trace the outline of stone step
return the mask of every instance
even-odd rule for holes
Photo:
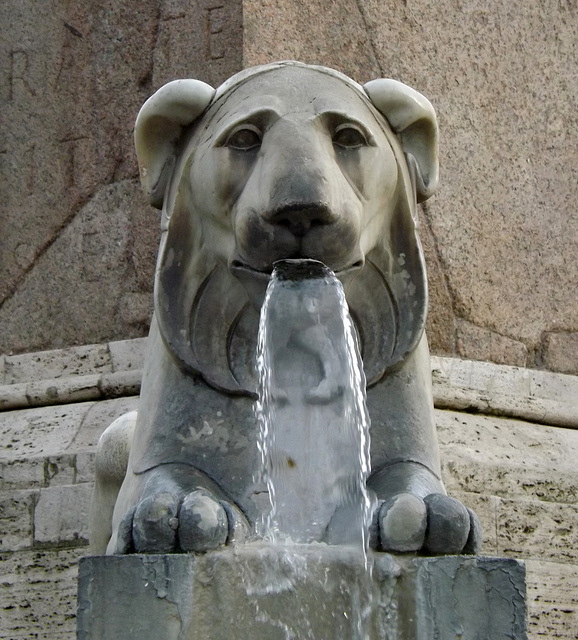
[[[146,351],[147,338],[98,344],[65,349],[10,356],[0,356],[0,410],[11,410],[138,395]],[[517,418],[536,423],[573,428],[578,428],[578,377],[491,363],[432,356],[431,360],[434,398],[436,408]]]

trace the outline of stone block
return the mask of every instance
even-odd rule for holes
[[[197,78],[213,84],[222,82],[243,66],[243,4],[241,0],[228,0],[216,2],[212,0],[195,0],[194,6],[183,4],[182,0],[166,0],[159,5],[160,15],[159,27],[154,55],[154,65],[152,81],[155,88],[175,78],[191,77],[191,64],[194,64]]]
[[[38,497],[38,491],[1,491],[0,496],[0,551],[13,551],[32,547],[33,541],[34,517],[34,507]]]
[[[498,548],[499,554],[539,560],[550,560],[578,564],[578,505],[558,504],[534,501],[500,499],[497,516]]]
[[[41,407],[0,413],[0,438],[3,443],[8,443],[3,447],[0,457],[3,462],[29,458],[57,456],[67,449],[72,443],[81,423],[92,403],[80,403],[61,406]]]
[[[486,328],[477,326],[458,318],[456,321],[457,353],[461,358],[483,361],[490,361],[495,363],[513,365],[523,367],[528,364],[528,348],[523,342],[508,337]]]
[[[5,2],[0,8],[0,22],[8,27],[1,47],[6,71],[0,80],[5,114],[0,151],[0,190],[5,194],[0,252],[3,257],[0,281],[0,352],[21,351],[146,335],[152,298],[152,277],[158,245],[159,216],[142,199],[132,137],[134,120],[142,103],[164,82],[189,75],[217,84],[242,67],[242,9],[240,0],[217,3],[201,0],[191,3],[151,0],[119,2],[79,0],[72,6],[49,0],[39,9],[33,1]]]
[[[573,376],[500,365],[488,362],[480,362],[433,356],[432,361],[432,376],[435,406],[439,408],[455,409],[507,417],[514,417],[547,425],[576,428],[578,424],[578,378]]]
[[[78,558],[86,552],[85,548],[78,549],[21,551],[0,554],[0,638],[12,640],[21,640],[34,638],[38,640],[75,640],[76,611],[77,567]]]
[[[536,2],[525,3],[522,10],[478,4],[437,4],[435,16],[423,1],[413,4],[411,9],[400,7],[379,26],[376,2],[367,3],[372,23],[380,32],[379,43],[393,57],[395,68],[426,82],[432,68],[442,64],[434,52],[443,46],[453,61],[442,80],[430,81],[437,95],[432,97],[442,115],[442,156],[446,149],[445,175],[461,177],[444,185],[431,208],[435,232],[459,313],[474,323],[536,345],[539,341],[540,325],[552,326],[563,319],[575,324],[576,308],[567,295],[575,275],[575,264],[560,278],[570,251],[575,251],[576,238],[564,237],[569,213],[562,212],[574,198],[563,185],[561,160],[576,147],[552,142],[549,122],[569,122],[568,103],[560,97],[569,89],[563,77],[570,72],[555,42],[568,37],[567,5],[546,7]],[[549,23],[548,32],[522,60],[515,53],[514,44]],[[410,53],[398,38],[407,44],[412,35],[411,18],[424,28],[424,41]],[[495,104],[518,104],[522,94],[533,97],[515,113],[505,118],[495,110]],[[559,91],[542,86],[534,71],[536,67],[565,86]],[[547,157],[532,163],[531,145],[548,147]],[[542,213],[546,211],[557,211],[544,228]],[[504,171],[499,157],[509,157],[508,171]],[[497,51],[501,51],[501,64],[492,63]],[[561,172],[553,181],[547,174]],[[443,140],[444,122],[449,139]],[[529,135],[518,136],[522,126]],[[500,131],[499,135],[489,135],[489,130]],[[556,251],[542,251],[556,245]],[[566,169],[567,180],[573,172]]]
[[[318,0],[304,4],[293,2],[274,3],[257,0],[243,0],[244,60],[246,66],[269,63],[276,60],[293,59],[312,64],[321,64],[338,69],[361,83],[380,76],[379,62],[376,58],[371,34],[368,30],[363,13],[355,0],[347,0],[328,4]],[[315,29],[310,28],[315,23]]]
[[[519,364],[524,360],[565,371],[577,371],[566,347],[555,338],[540,347],[542,336],[566,330],[574,337],[578,328],[576,298],[568,295],[576,280],[576,234],[568,233],[576,198],[574,116],[576,70],[571,1],[547,4],[532,0],[517,8],[442,0],[436,11],[424,0],[390,7],[385,21],[381,2],[344,0],[336,3],[244,0],[182,2],[153,0],[98,4],[83,0],[69,7],[51,0],[39,12],[32,0],[2,4],[0,21],[9,26],[3,49],[7,69],[1,81],[6,117],[0,160],[7,232],[0,239],[0,252],[5,259],[0,284],[0,336],[5,336],[0,351],[18,351],[146,334],[158,233],[158,218],[140,196],[130,133],[139,107],[155,88],[173,78],[193,76],[217,84],[242,67],[290,57],[336,67],[362,82],[385,74],[410,83],[429,96],[438,111],[441,127],[442,187],[424,211],[426,252],[431,278],[431,338],[433,350],[444,354],[460,345],[461,353]],[[521,40],[534,44],[519,56]]]
[[[0,463],[0,490],[14,490],[76,484],[94,480],[94,455],[88,452],[76,454],[66,454],[55,456],[24,458]]]
[[[522,640],[526,637],[526,589],[524,564],[512,559],[479,557],[471,558],[447,557],[425,558],[416,561],[417,573],[415,584],[417,590],[416,623],[411,638],[485,638],[495,640],[511,638]]]
[[[551,332],[544,335],[542,341],[541,353],[542,363],[547,369],[569,374],[578,374],[578,332]]]
[[[573,411],[575,416],[578,415],[578,376],[559,374],[554,374],[544,371],[529,371],[527,375],[530,383],[530,392],[532,397],[540,401],[546,401],[550,404],[545,404],[546,408],[559,406],[561,410],[560,413],[568,413]],[[553,412],[551,409],[545,416],[547,420]],[[567,422],[569,424],[560,424],[560,426],[571,426],[576,423]],[[552,424],[557,424],[557,422],[552,422]]]
[[[576,330],[578,303],[567,298],[577,279],[577,235],[569,231],[568,220],[574,221],[572,204],[576,199],[576,169],[571,159],[576,153],[576,140],[571,136],[576,85],[572,81],[576,68],[571,20],[573,8],[567,3],[543,5],[536,0],[520,5],[487,5],[444,0],[434,6],[422,0],[390,6],[384,19],[383,4],[377,0],[362,3],[338,2],[329,9],[319,0],[309,2],[305,11],[299,3],[287,1],[280,6],[249,0],[244,1],[245,59],[250,64],[291,57],[334,66],[363,82],[383,74],[414,85],[429,97],[439,113],[442,166],[441,189],[426,206],[428,224],[436,245],[435,260],[428,254],[428,268],[435,273],[439,261],[444,278],[432,278],[432,305],[448,305],[445,289],[451,294],[450,310],[485,333],[483,352],[517,365],[539,345],[542,330],[562,326]],[[479,337],[470,331],[461,335],[463,353],[473,353],[480,348]],[[438,353],[448,345],[447,333],[431,332],[433,350]],[[541,162],[533,162],[535,144],[545,152]],[[533,42],[520,57],[518,52],[521,41]],[[433,307],[432,317],[442,315]],[[357,37],[350,43],[351,29]]]
[[[257,543],[197,556],[190,555],[102,557],[87,557],[80,561],[79,580],[78,640],[102,640],[114,638],[216,640],[231,637],[271,640],[294,638],[325,640],[329,638],[375,639],[454,638],[525,639],[525,581],[523,564],[511,559],[472,557],[406,558],[378,553],[369,557],[369,571],[360,552],[344,547],[328,547],[321,545],[276,548]]]
[[[3,349],[26,350],[39,349],[47,345],[58,347],[67,346],[73,340],[78,343],[104,342],[115,338],[138,337],[146,331],[146,327],[125,326],[120,316],[120,302],[127,294],[140,291],[131,250],[137,232],[132,223],[132,214],[136,209],[148,207],[143,201],[137,180],[124,180],[111,185],[99,187],[58,235],[47,251],[40,255],[17,289],[0,309],[0,333],[11,336],[11,345],[4,345]],[[156,252],[158,219],[151,213],[151,228],[141,230],[138,242],[149,242],[150,252]],[[147,291],[151,296],[153,275],[151,271]],[[63,269],[63,265],[77,265],[74,269]]]
[[[573,504],[578,498],[578,470],[575,462],[578,456],[578,430],[566,429],[495,417],[437,410],[436,415],[437,432],[440,445],[444,481],[449,492],[457,491],[496,495],[501,497]]]
[[[545,638],[555,638],[561,640],[575,640],[578,629],[578,565],[536,560],[526,560],[527,574],[528,629],[530,638],[538,640]]]
[[[483,350],[510,364],[521,364],[527,353],[531,363],[543,331],[577,329],[578,297],[569,295],[578,279],[578,244],[573,207],[578,195],[574,158],[577,151],[573,108],[576,98],[576,66],[573,4],[537,1],[504,5],[446,0],[433,4],[423,0],[388,5],[386,16],[379,0],[357,3],[346,0],[328,6],[323,1],[276,3],[244,0],[244,52],[247,65],[291,57],[335,67],[363,82],[379,76],[393,77],[416,87],[432,100],[440,120],[440,154],[443,168],[439,191],[423,210],[437,250],[427,255],[429,272],[444,274],[431,279],[432,318],[444,316],[435,307],[442,304],[456,321],[461,318],[485,333]],[[463,353],[474,353],[481,347],[475,331],[461,334]],[[431,333],[433,351],[441,353],[451,342],[446,331]],[[528,43],[520,57],[520,42]],[[534,149],[541,149],[539,161]]]
[[[34,543],[44,545],[57,546],[65,543],[86,544],[88,540],[88,514],[92,488],[92,484],[78,484],[80,485],[50,487],[41,489],[34,513]]]
[[[135,370],[139,371],[143,369],[147,350],[148,338],[139,338],[141,339],[125,340],[110,342],[108,346],[110,351],[112,363],[112,368],[113,372]]]
[[[88,375],[112,371],[111,357],[107,345],[86,345],[77,347],[16,355],[6,357],[5,368],[5,384],[13,384],[78,375]]]
[[[0,490],[14,490],[34,488],[39,488],[45,485],[45,460],[41,457],[36,458],[4,461],[0,462]]]

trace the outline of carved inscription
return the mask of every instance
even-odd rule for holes
[[[84,279],[88,282],[97,282],[101,280],[103,267],[103,241],[99,233],[95,230],[87,230],[82,235],[82,270]]]
[[[55,91],[58,88],[62,77],[66,77],[69,71],[73,73],[78,64],[81,47],[83,46],[83,34],[69,24],[64,23],[65,32],[61,55],[59,56],[58,68],[54,82]]]
[[[36,181],[36,171],[37,173],[35,153],[36,149],[36,144],[33,144],[24,151],[24,163],[27,170],[26,185],[25,184],[26,190],[29,195],[33,195]]]
[[[59,140],[64,149],[63,157],[65,165],[64,176],[64,186],[67,190],[73,187],[82,187],[79,183],[80,174],[80,160],[79,158],[82,146],[86,147],[87,143],[89,142],[89,138],[82,136],[72,136]],[[86,154],[85,159],[86,162]]]
[[[10,52],[9,69],[9,101],[15,100],[24,93],[34,97],[35,93],[27,78],[29,62],[28,53],[23,50],[14,50]]]
[[[226,17],[224,6],[208,7],[206,11],[207,49],[206,56],[208,60],[216,60],[224,58],[225,52],[225,46],[226,40],[223,33]]]

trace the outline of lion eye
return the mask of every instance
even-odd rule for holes
[[[235,149],[246,151],[253,149],[261,145],[261,132],[254,126],[245,124],[234,129],[227,139],[226,145]]]
[[[365,136],[359,128],[350,124],[343,124],[336,128],[333,137],[333,143],[341,147],[348,148],[357,148],[367,145],[367,141]]]

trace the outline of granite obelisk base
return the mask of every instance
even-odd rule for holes
[[[315,640],[433,640],[501,640],[526,639],[525,570],[523,563],[512,559],[481,557],[453,556],[420,558],[385,554],[370,554],[366,567],[360,553],[347,548],[310,545],[279,548],[256,543],[199,555],[143,555],[88,557],[81,560],[79,576],[78,640],[284,640],[288,638]]]

